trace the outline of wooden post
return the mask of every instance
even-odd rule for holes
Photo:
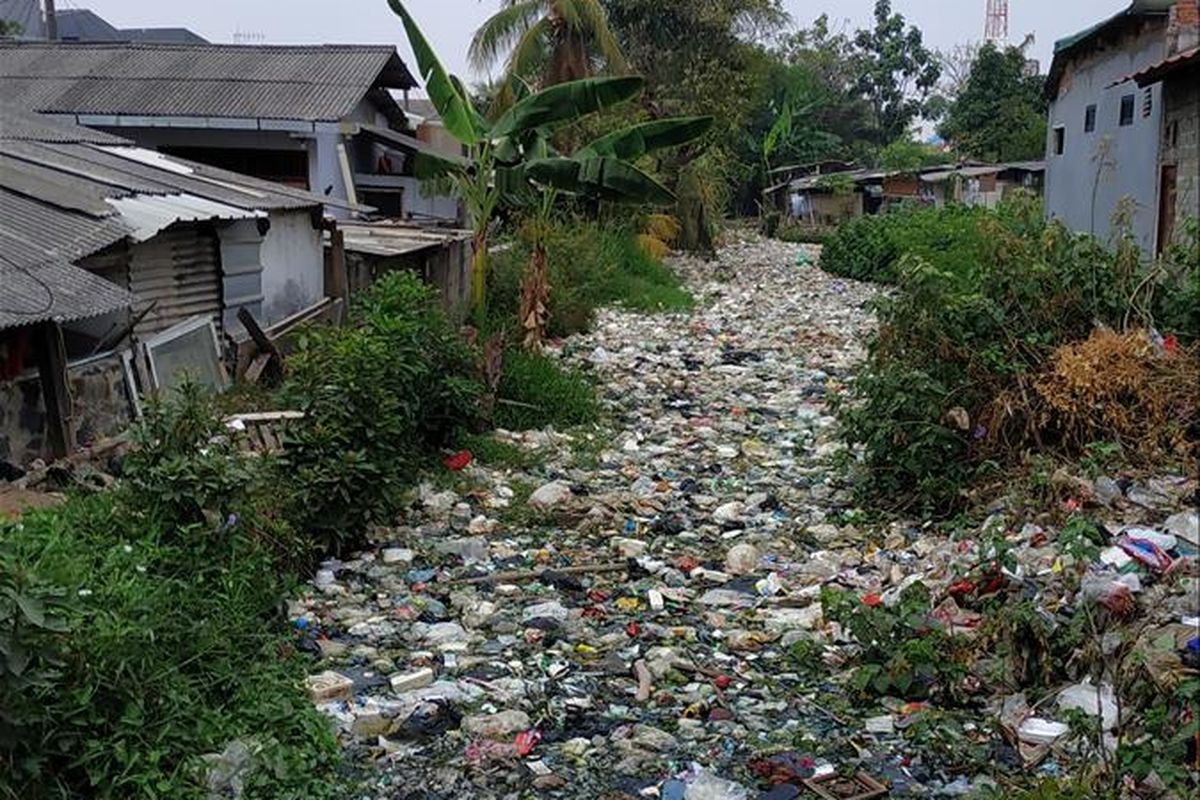
[[[336,223],[331,223],[329,228],[330,236],[330,248],[326,255],[325,294],[329,297],[342,300],[346,304],[349,300],[349,281],[345,256],[344,233],[336,227]]]
[[[47,437],[51,453],[55,459],[67,456],[75,446],[72,428],[72,407],[66,369],[67,365],[65,350],[60,328],[56,322],[51,321],[38,324],[33,333],[35,358],[37,362],[46,416]]]

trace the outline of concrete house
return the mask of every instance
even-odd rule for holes
[[[1046,156],[1045,201],[1047,215],[1061,220],[1070,228],[1108,239],[1118,230],[1113,221],[1123,215],[1142,248],[1149,253],[1156,247],[1159,189],[1158,148],[1163,112],[1162,85],[1138,86],[1124,79],[1162,61],[1166,55],[1166,31],[1169,12],[1175,0],[1134,0],[1128,8],[1080,33],[1057,42],[1046,89],[1049,106],[1049,126]]]
[[[180,370],[195,368],[221,377],[222,340],[246,337],[236,314],[244,309],[264,326],[325,300],[322,199],[309,193],[144,149],[125,139],[0,104],[0,459],[19,461],[66,454],[76,445],[122,428],[134,412],[139,391],[168,386]],[[131,361],[129,343],[161,346],[145,364]]]
[[[1195,0],[1179,1],[1171,11],[1167,31],[1167,56],[1165,60],[1130,77],[1129,81],[1144,90],[1161,84],[1163,99],[1163,117],[1160,137],[1157,174],[1159,182],[1158,213],[1156,223],[1157,250],[1161,252],[1183,234],[1182,220],[1200,219],[1200,4]]]
[[[451,197],[423,197],[414,174],[414,157],[431,146],[415,137],[402,105],[391,92],[406,92],[417,84],[393,47],[338,45],[306,46],[0,41],[0,100],[130,139],[142,147],[308,190],[336,201],[327,210],[336,217],[350,216],[345,204],[363,204],[376,208],[380,216],[454,221],[458,216],[458,203]]]

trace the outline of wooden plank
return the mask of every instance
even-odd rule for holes
[[[253,360],[247,368],[243,376],[244,381],[251,384],[256,384],[271,361],[273,357],[268,353],[259,353]]]
[[[305,413],[300,411],[289,411],[258,412],[254,412],[239,414],[231,417],[226,420],[226,424],[239,421],[248,425],[251,424],[265,422],[274,422],[284,420],[304,419]]]
[[[37,363],[46,415],[47,440],[51,454],[55,459],[67,456],[74,447],[74,437],[72,427],[72,406],[66,371],[67,361],[64,344],[59,325],[54,322],[45,322],[36,326],[33,333],[35,355]]]
[[[272,341],[265,333],[249,310],[244,307],[238,310],[237,318],[243,325],[261,353],[266,353],[280,360],[280,354]]]

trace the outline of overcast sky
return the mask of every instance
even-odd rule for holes
[[[407,61],[410,55],[401,26],[382,0],[165,0],[58,0],[59,8],[90,8],[118,27],[186,26],[214,42],[246,41],[246,35],[271,43],[395,43]],[[1038,37],[1033,53],[1047,68],[1054,40],[1078,31],[1128,5],[1128,0],[1011,0],[1011,35],[1019,43],[1028,32]],[[409,7],[451,71],[466,76],[466,51],[473,29],[500,5],[497,0],[409,0]],[[894,0],[894,7],[924,31],[927,43],[948,50],[952,45],[982,38],[985,0]],[[784,0],[796,24],[806,24],[824,12],[836,20],[848,19],[851,28],[867,23],[874,0]]]

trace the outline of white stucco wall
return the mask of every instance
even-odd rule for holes
[[[404,209],[406,217],[410,216],[417,221],[433,218],[444,220],[454,221],[458,219],[458,202],[455,197],[446,195],[424,196],[421,192],[421,183],[418,179],[410,177],[402,177],[400,181],[404,187]]]
[[[320,301],[324,295],[324,266],[321,233],[312,227],[310,214],[307,210],[271,212],[271,228],[263,239],[260,251],[262,267],[263,311],[267,324],[273,324]]]
[[[1112,234],[1112,218],[1125,197],[1133,202],[1133,230],[1144,250],[1151,251],[1154,245],[1158,182],[1157,157],[1162,106],[1161,84],[1146,91],[1122,79],[1162,59],[1165,54],[1164,22],[1146,23],[1140,33],[1069,62],[1049,111],[1045,199],[1046,213],[1078,231],[1093,233],[1106,241]],[[1119,121],[1122,96],[1134,94],[1134,124],[1121,128]],[[1085,133],[1086,107],[1096,104],[1096,130]],[[1060,125],[1065,133],[1065,151],[1061,156],[1055,153],[1055,129]],[[1153,106],[1150,116],[1143,116],[1144,91],[1151,92]]]
[[[337,150],[337,146],[343,139],[337,125],[321,123],[318,130],[306,140],[308,154],[310,191],[319,196],[327,196],[343,201],[347,200],[348,194]],[[343,209],[327,205],[326,213],[337,218],[346,219],[350,214]]]

